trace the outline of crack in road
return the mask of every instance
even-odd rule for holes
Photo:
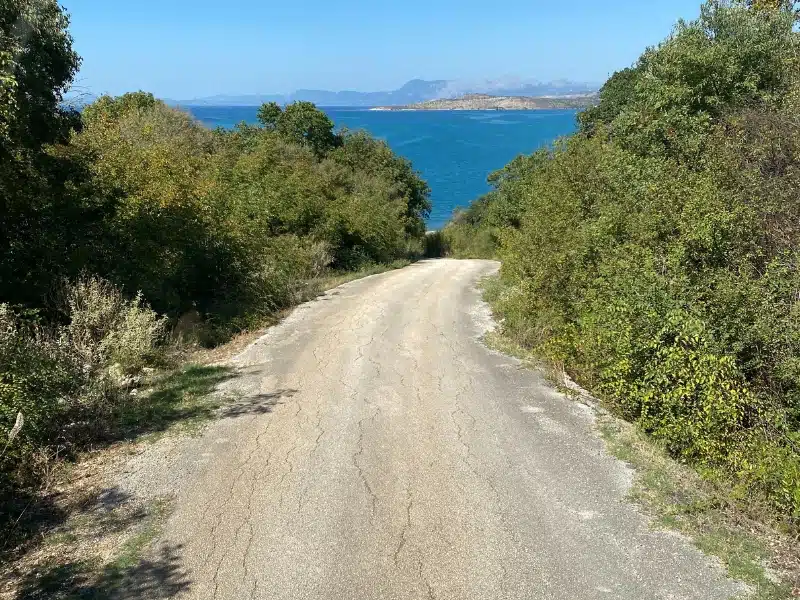
[[[395,566],[399,568],[399,557],[406,543],[406,537],[408,532],[411,528],[411,514],[413,507],[413,498],[409,489],[407,491],[407,502],[405,512],[406,516],[406,520],[400,534],[400,540],[393,555],[393,559]]]
[[[444,261],[422,262],[402,270],[348,284],[298,309],[233,360],[237,376],[222,385],[221,392],[238,393],[243,404],[280,390],[294,390],[292,401],[278,402],[268,410],[213,423],[192,448],[196,455],[176,458],[194,466],[160,479],[178,488],[175,515],[166,523],[163,543],[181,544],[188,585],[180,600],[276,600],[383,597],[399,600],[496,600],[599,598],[597,590],[612,589],[620,600],[678,597],[688,600],[725,600],[739,589],[680,538],[652,531],[647,520],[624,502],[626,469],[601,451],[601,444],[563,400],[544,390],[535,376],[481,345],[473,309],[479,298],[473,282],[497,266],[487,261]],[[515,406],[546,405],[548,414],[569,436],[550,435],[534,428],[533,418]],[[598,500],[604,503],[595,520],[576,519],[577,511]],[[130,477],[147,479],[146,461],[138,460]]]

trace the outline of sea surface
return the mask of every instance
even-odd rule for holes
[[[572,133],[576,126],[576,110],[506,111],[371,111],[361,108],[323,108],[337,126],[354,130],[365,129],[375,137],[385,140],[395,152],[409,159],[430,185],[433,209],[428,222],[429,229],[438,229],[448,220],[456,207],[465,207],[491,188],[485,180],[489,173],[502,167],[520,153],[530,153],[543,146],[551,144],[556,138]],[[240,122],[256,123],[257,107],[189,106],[184,108],[209,127],[229,128]]]

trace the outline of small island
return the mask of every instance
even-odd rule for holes
[[[429,100],[424,102],[401,106],[388,106],[376,107],[369,110],[378,111],[440,110],[532,110],[555,109],[580,109],[595,105],[598,100],[597,94],[566,96],[529,97],[521,96],[496,96],[485,94],[468,94],[457,98]]]

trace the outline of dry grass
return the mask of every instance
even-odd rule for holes
[[[656,526],[677,530],[690,537],[698,548],[721,559],[732,578],[743,581],[752,587],[751,600],[785,600],[800,595],[800,557],[797,540],[779,531],[769,520],[766,512],[760,514],[756,506],[744,513],[739,501],[734,499],[733,491],[720,484],[703,479],[695,470],[674,461],[635,426],[604,413],[598,417],[597,426],[611,453],[635,468],[636,476],[629,496],[654,518]]]

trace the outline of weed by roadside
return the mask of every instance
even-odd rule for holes
[[[725,565],[731,577],[746,583],[753,589],[749,600],[784,600],[800,595],[800,557],[797,553],[797,542],[738,510],[731,499],[731,490],[703,479],[692,469],[673,460],[634,426],[606,414],[598,416],[597,426],[611,453],[633,467],[636,473],[630,497],[655,519],[657,526],[679,531],[691,538],[696,546],[705,553],[718,557]]]

